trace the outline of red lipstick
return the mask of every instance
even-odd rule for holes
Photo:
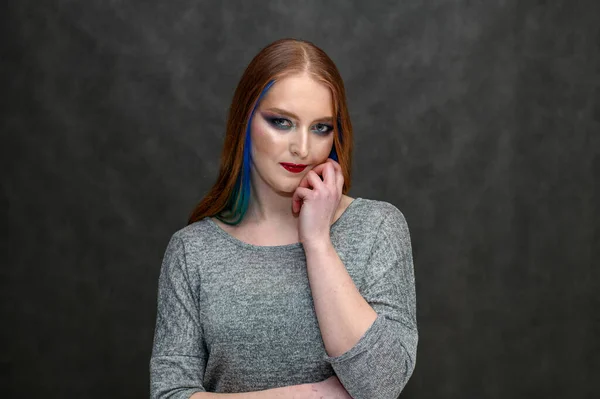
[[[298,164],[288,163],[280,163],[285,169],[293,173],[299,173],[303,171],[306,167],[307,165]]]

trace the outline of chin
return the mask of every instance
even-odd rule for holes
[[[294,186],[285,186],[280,189],[280,192],[287,194],[293,194],[298,186],[296,185]]]
[[[278,193],[283,194],[287,194],[292,195],[295,191],[298,186],[299,182],[299,181],[294,184],[295,183],[290,183],[284,184],[274,185],[274,188]]]

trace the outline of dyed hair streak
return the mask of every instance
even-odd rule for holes
[[[248,208],[251,188],[250,181],[251,147],[251,124],[257,107],[270,88],[275,82],[275,80],[271,80],[262,91],[253,109],[248,121],[246,130],[243,157],[242,170],[236,181],[235,187],[227,203],[227,209],[214,216],[219,220],[229,225],[236,225],[240,223],[244,216]],[[334,145],[328,157],[338,162],[338,157]],[[338,132],[341,131],[341,124],[338,117]],[[343,135],[338,134],[341,141]]]

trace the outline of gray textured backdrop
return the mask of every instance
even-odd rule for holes
[[[9,1],[5,7],[2,44],[3,103],[1,160],[3,225],[2,312],[3,349],[1,353],[2,397],[87,398],[139,398],[148,396],[148,367],[155,316],[157,277],[168,237],[184,225],[189,212],[216,179],[227,108],[244,67],[260,49],[275,39],[291,36],[313,41],[331,55],[345,80],[357,138],[352,195],[388,201],[402,209],[411,228],[417,283],[420,342],[416,371],[402,396],[409,398],[588,398],[600,394],[596,379],[599,371],[600,143],[600,1],[308,1],[300,2],[264,1],[260,7],[249,2],[193,1]]]

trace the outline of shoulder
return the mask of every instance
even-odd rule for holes
[[[177,259],[184,269],[187,276],[190,280],[191,284],[197,285],[203,272],[205,264],[221,257],[226,249],[222,248],[216,229],[211,224],[207,217],[201,220],[181,228],[172,233],[166,248],[163,263],[168,265]]]
[[[177,230],[171,235],[169,245],[180,246],[186,254],[198,255],[211,249],[215,242],[217,237],[215,229],[209,224],[211,223],[207,218],[202,219]]]
[[[389,202],[380,200],[358,197],[351,205],[349,210],[338,227],[338,233],[349,238],[341,238],[341,241],[364,249],[369,248],[377,241],[395,241],[409,239],[408,227],[404,215],[397,206]]]
[[[357,204],[355,213],[357,218],[361,219],[365,223],[375,230],[379,230],[380,228],[399,227],[406,224],[406,219],[402,211],[395,205],[389,202],[374,199],[360,198],[360,200]]]
[[[403,213],[398,207],[391,203],[385,201],[373,200],[364,200],[365,214],[372,214],[373,223],[368,231],[366,240],[371,244],[370,254],[376,253],[389,259],[401,257],[412,262],[412,247],[410,231],[405,217]]]

